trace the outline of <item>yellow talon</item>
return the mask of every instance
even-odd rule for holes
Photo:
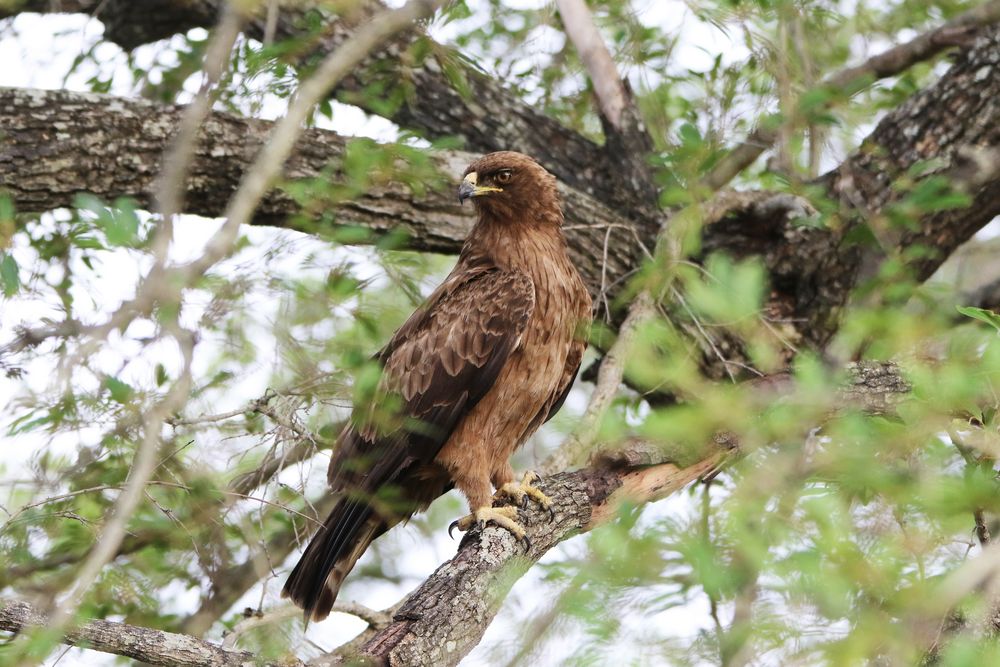
[[[482,529],[490,522],[509,531],[520,541],[526,543],[526,550],[530,548],[530,542],[526,536],[524,528],[516,521],[518,508],[510,506],[504,507],[484,507],[478,508],[472,513],[452,522],[448,530],[450,537],[455,528],[463,532],[467,531],[477,525]]]
[[[505,496],[509,498],[516,504],[523,508],[527,506],[529,499],[533,500],[544,509],[549,510],[550,518],[555,515],[552,506],[552,500],[533,484],[541,478],[533,471],[527,471],[519,483],[510,482],[503,485],[497,492],[497,496]]]

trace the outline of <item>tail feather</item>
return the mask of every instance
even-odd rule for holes
[[[321,528],[313,538],[287,580],[282,591],[282,597],[287,597],[303,609],[307,620],[321,620],[327,617],[335,601],[343,580],[369,545],[389,527],[370,505],[361,501],[343,499],[335,506]]]

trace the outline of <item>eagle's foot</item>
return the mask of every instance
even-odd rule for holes
[[[527,507],[529,500],[533,500],[549,513],[550,521],[555,516],[552,500],[533,484],[541,478],[535,471],[527,471],[519,483],[510,482],[503,485],[497,492],[496,496],[505,496],[511,499],[515,504],[523,508]]]
[[[464,533],[477,525],[481,530],[490,522],[509,531],[520,541],[525,543],[526,549],[530,549],[530,542],[527,537],[524,529],[517,521],[517,508],[512,506],[496,507],[487,506],[475,509],[472,513],[452,522],[448,528],[449,536],[452,536],[452,531],[456,528]]]

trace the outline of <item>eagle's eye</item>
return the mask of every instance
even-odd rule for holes
[[[512,174],[512,169],[503,169],[498,171],[495,178],[498,183],[504,184],[509,182],[511,178]]]

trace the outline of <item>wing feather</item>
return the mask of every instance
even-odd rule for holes
[[[350,424],[341,435],[330,466],[330,479],[333,490],[376,494],[384,486],[398,482],[408,468],[431,463],[461,418],[489,391],[520,339],[534,307],[534,286],[527,274],[481,265],[454,272],[396,333],[378,357],[384,364],[382,383],[385,393],[401,396],[403,425],[394,431],[375,434],[363,433]]]
[[[356,405],[353,417],[338,439],[328,474],[332,490],[342,496],[288,578],[282,592],[305,610],[307,617],[323,618],[328,614],[344,577],[370,542],[396,522],[405,518],[451,487],[447,481],[428,482],[425,472],[458,423],[493,386],[505,364],[519,343],[535,304],[534,287],[528,275],[483,264],[459,267],[401,327],[377,357],[383,363],[382,398],[396,397],[401,406],[399,419],[391,420],[392,428],[381,430],[363,419],[375,406]]]

